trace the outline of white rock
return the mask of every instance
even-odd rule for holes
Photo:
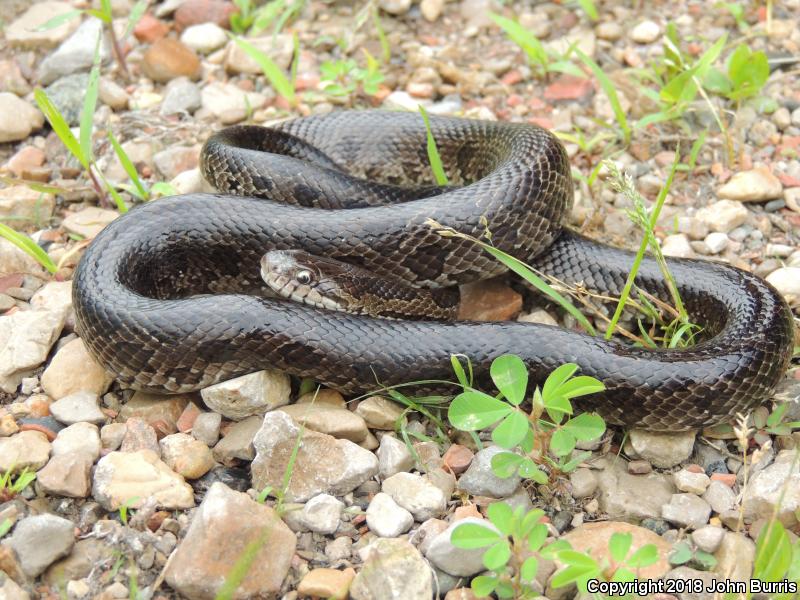
[[[496,455],[506,451],[498,446],[489,446],[476,453],[467,470],[463,473],[458,482],[459,489],[472,495],[488,496],[495,498],[504,498],[512,495],[517,488],[521,480],[518,474],[505,478],[500,478],[494,472],[491,466],[492,459]]]
[[[407,92],[401,90],[397,90],[390,93],[383,101],[383,107],[390,110],[403,110],[419,112],[419,106],[427,107],[430,103],[426,101],[414,98]]]
[[[662,506],[662,517],[667,520],[681,526],[695,529],[704,526],[708,521],[711,514],[711,508],[706,501],[693,494],[682,493],[684,494],[673,494],[670,503]]]
[[[213,187],[205,181],[199,168],[195,168],[180,173],[170,181],[170,185],[176,190],[178,194],[185,194],[203,192],[212,193],[215,191]]]
[[[383,482],[382,491],[390,495],[396,503],[410,512],[416,520],[421,522],[440,515],[444,513],[446,508],[446,497],[442,490],[425,477],[415,474],[401,472],[390,477]]]
[[[661,33],[659,25],[654,22],[649,20],[645,20],[636,25],[630,32],[631,39],[640,44],[648,44],[657,40]]]
[[[67,38],[68,35],[78,27],[80,19],[76,17],[65,22],[54,28],[39,32],[40,27],[52,19],[63,14],[73,11],[74,7],[68,2],[50,1],[32,2],[26,12],[6,27],[4,32],[6,41],[13,46],[34,47],[52,47]]]
[[[766,280],[776,288],[781,295],[785,298],[787,302],[793,305],[800,303],[800,267],[783,267],[774,271],[767,276]]]
[[[433,596],[433,574],[430,567],[415,547],[403,539],[394,539],[378,538],[359,552],[364,562],[363,566],[354,579],[350,588],[350,600],[387,600],[391,599],[414,600],[430,600]]]
[[[719,232],[712,232],[705,237],[704,241],[709,250],[713,254],[717,254],[727,247],[729,243],[729,239],[726,233]]]
[[[673,474],[673,479],[678,490],[695,494],[703,494],[709,486],[711,479],[704,473],[697,473],[684,469]]]
[[[800,468],[793,463],[795,450],[783,450],[777,455],[773,464],[763,469],[750,480],[743,496],[743,507],[746,518],[754,520],[761,518],[771,518],[777,507],[777,516],[786,526],[792,526],[798,522],[797,513],[800,508]]]
[[[782,197],[783,193],[783,188],[779,179],[766,167],[760,167],[734,174],[729,181],[716,191],[719,198],[745,202],[760,202]]]
[[[661,468],[669,468],[676,465],[689,457],[693,450],[696,431],[668,433],[652,432],[640,429],[632,429],[629,433],[629,441],[636,454],[649,462],[654,466]]]
[[[254,38],[247,38],[247,42],[266,55],[280,68],[286,70],[290,65],[293,53],[293,40],[290,34],[279,34],[276,36],[270,35]],[[241,73],[259,75],[263,73],[261,66],[244,50],[232,40],[228,44],[225,51],[224,64],[226,70],[231,73]]]
[[[714,526],[707,526],[696,530],[691,535],[692,539],[699,549],[711,553],[715,552],[719,547],[725,535],[725,531],[723,528]]]
[[[680,234],[667,235],[662,244],[662,250],[665,256],[683,258],[689,258],[695,256],[687,235],[678,233]]]
[[[216,384],[201,390],[201,396],[208,407],[228,418],[234,420],[241,420],[250,416],[264,413],[288,403],[291,389],[288,375],[279,371],[270,369],[249,374]]]
[[[391,14],[398,15],[402,15],[408,12],[412,4],[412,0],[379,0],[378,4],[381,9]]]
[[[720,200],[709,205],[697,211],[696,217],[708,226],[713,231],[727,233],[746,222],[748,215],[748,210],[741,202],[730,200]]]
[[[47,463],[50,454],[51,446],[46,436],[38,431],[25,430],[8,437],[0,437],[0,470],[4,473],[11,470],[20,471],[26,468],[30,471],[37,471]]]
[[[78,338],[69,342],[59,349],[43,373],[41,381],[44,391],[52,398],[57,400],[79,391],[85,391],[93,393],[99,396],[106,392],[111,382],[114,378],[98,364],[89,353],[82,339]]]
[[[184,478],[170,470],[152,450],[140,450],[132,453],[112,452],[100,459],[95,468],[92,495],[106,510],[117,511],[124,503],[133,508],[138,508],[151,497],[155,499],[156,505],[169,510],[190,508],[194,506],[194,494],[192,488],[185,482]]]
[[[420,10],[424,18],[429,21],[432,22],[437,20],[443,11],[446,0],[422,0],[420,3]]]
[[[110,223],[120,216],[118,212],[113,210],[90,206],[82,209],[77,212],[72,212],[68,213],[62,222],[62,227],[71,233],[77,234],[90,239],[95,237]]]
[[[387,493],[381,492],[374,496],[367,509],[366,514],[367,525],[371,531],[380,537],[394,538],[404,533],[410,529],[414,522],[412,514],[397,504]]]
[[[598,480],[594,473],[589,468],[579,468],[570,474],[570,482],[572,489],[572,496],[577,499],[582,499],[592,496],[598,487]]]
[[[99,51],[101,62],[108,60],[111,56],[110,44],[106,38],[102,21],[95,18],[89,18],[83,22],[73,34],[39,64],[38,79],[41,84],[47,85],[64,76],[83,71],[87,71],[92,67],[98,38],[102,38]]]
[[[61,333],[65,320],[64,312],[48,310],[33,310],[29,311],[19,311],[11,315],[0,318],[0,390],[9,393],[14,393],[22,380],[46,360],[51,348]]]
[[[15,185],[0,189],[0,219],[7,220],[9,216],[18,219],[28,219],[35,223],[46,221],[52,217],[55,199],[53,195],[44,193],[22,185]]]
[[[69,425],[85,421],[90,423],[101,424],[105,422],[108,418],[99,408],[99,399],[97,395],[89,392],[81,391],[69,395],[54,402],[50,405],[50,411],[53,416],[62,423]]]
[[[0,142],[9,142],[22,140],[28,137],[32,131],[40,129],[44,123],[44,116],[39,110],[10,92],[1,92],[0,97]]]
[[[208,22],[187,27],[181,35],[180,39],[182,43],[199,53],[204,54],[208,54],[222,47],[227,43],[228,39],[225,31],[215,23]]]
[[[71,453],[52,456],[45,467],[37,472],[37,485],[47,494],[78,498],[84,498],[89,495],[91,488],[91,471],[94,460],[91,455],[81,452]]]
[[[187,479],[197,479],[203,476],[216,465],[211,451],[207,445],[187,434],[179,432],[174,434],[168,435],[158,441],[162,459],[169,468]]]
[[[247,116],[249,110],[255,111],[261,108],[268,99],[265,95],[253,92],[246,92],[233,84],[217,82],[212,82],[204,87],[201,93],[203,109],[207,110],[223,124],[228,125],[244,120]]]
[[[78,422],[59,431],[55,439],[52,444],[52,452],[53,456],[76,453],[84,453],[89,455],[95,460],[99,458],[101,450],[101,441],[98,426],[91,423],[82,423]]]
[[[470,549],[456,548],[451,541],[451,536],[456,527],[463,524],[478,524],[491,530],[498,531],[489,521],[473,517],[467,517],[449,525],[447,529],[434,538],[426,552],[426,558],[436,567],[449,574],[457,576],[469,577],[485,570],[482,560],[485,549],[481,548]]]
[[[341,521],[341,515],[344,508],[344,504],[333,496],[324,493],[315,496],[306,502],[300,514],[300,521],[305,528],[313,532],[324,534],[334,534],[338,528]]]
[[[414,462],[411,454],[405,443],[390,435],[384,435],[381,439],[380,445],[377,452],[381,477],[385,479],[397,473],[411,470]]]

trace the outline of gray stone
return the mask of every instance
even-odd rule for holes
[[[451,524],[441,533],[434,538],[426,552],[426,558],[435,566],[445,572],[457,576],[472,576],[486,569],[481,561],[486,548],[465,549],[454,546],[451,541],[451,536],[453,532],[459,525],[471,523],[480,525],[492,530],[498,531],[489,521],[474,517],[467,517]]]
[[[729,510],[733,510],[736,506],[736,496],[732,489],[720,481],[715,480],[711,481],[702,498],[709,504],[714,512],[720,514]]]
[[[640,429],[632,429],[629,433],[629,441],[633,449],[638,456],[646,460],[656,467],[663,468],[670,468],[687,459],[691,454],[693,449],[696,431],[669,433],[653,432]]]
[[[0,143],[23,140],[29,136],[32,131],[42,128],[44,121],[44,117],[38,109],[10,92],[1,92],[0,97]]]
[[[710,484],[710,478],[704,473],[697,473],[684,469],[673,474],[673,479],[676,486],[679,491],[692,493],[699,495],[704,493]]]
[[[795,450],[784,450],[777,455],[773,464],[763,469],[750,480],[745,490],[742,502],[745,516],[749,520],[755,520],[759,518],[770,518],[777,511],[777,516],[781,522],[788,526],[793,526],[798,522],[796,514],[800,506],[800,469],[796,464],[793,469]]]
[[[324,534],[331,534],[335,533],[339,526],[342,512],[344,508],[344,504],[333,496],[324,493],[315,496],[306,502],[300,514],[300,520],[305,528],[313,532]]]
[[[718,577],[734,581],[748,582],[752,573],[755,556],[755,543],[744,535],[732,532],[726,532],[721,544],[715,554],[717,563],[713,570]]]
[[[685,591],[685,592],[676,594],[679,600],[714,600],[715,596],[714,592],[705,591],[715,582],[716,578],[713,573],[706,571],[700,571],[684,566],[680,566],[668,572],[664,577],[665,580],[675,580],[687,582],[687,590],[693,589],[689,583],[695,581],[700,580],[702,584],[702,591],[698,592]]]
[[[261,414],[288,403],[291,389],[288,375],[282,372],[270,369],[256,372],[219,383],[206,388],[201,391],[201,395],[206,405],[213,410],[232,420],[241,420],[250,416]]]
[[[61,332],[65,321],[64,313],[59,311],[43,310],[19,311],[0,319],[0,390],[9,394],[16,392],[21,380],[29,374],[46,360],[50,350]],[[0,273],[3,273],[2,255],[3,243],[11,244],[0,238]],[[11,265],[12,269],[19,265]]]
[[[50,406],[50,412],[59,422],[69,425],[81,422],[93,423],[98,425],[103,423],[109,418],[99,409],[99,399],[97,395],[90,392],[80,391],[62,398],[54,402]]]
[[[598,473],[598,484],[600,492],[598,498],[600,508],[613,519],[620,520],[630,519],[661,518],[661,506],[669,502],[675,489],[670,477],[657,473],[651,473],[644,475],[632,475],[628,473],[625,461],[620,459],[614,460],[602,459],[595,462],[596,466],[605,466],[605,469]]]
[[[496,455],[507,451],[497,446],[491,446],[481,450],[476,454],[467,470],[458,481],[458,488],[472,495],[496,498],[504,498],[513,494],[522,479],[516,474],[507,478],[501,478],[495,475],[491,466],[492,458]]]
[[[11,536],[2,543],[13,549],[16,554],[23,572],[29,577],[34,578],[44,572],[46,568],[56,560],[69,554],[75,542],[75,527],[71,521],[51,514],[43,514],[25,518],[17,523]]]
[[[424,521],[430,518],[438,516],[445,512],[447,499],[442,490],[431,482],[428,478],[415,474],[402,472],[389,477],[383,482],[382,491],[388,494],[396,503],[410,512],[417,521]]]
[[[661,513],[663,518],[682,527],[687,527],[695,529],[703,526],[707,523],[711,513],[711,507],[706,501],[692,494],[673,494],[669,503],[664,505]]]
[[[74,452],[65,454],[54,455],[49,461],[46,466],[37,473],[37,483],[45,493],[60,496],[79,498],[84,498],[89,495],[91,488],[91,471],[94,459],[90,454],[83,452]]]
[[[59,46],[60,47],[44,59],[39,66],[39,80],[41,84],[48,85],[61,77],[82,71],[88,71],[93,64],[98,38],[102,38],[100,45],[100,56],[102,63],[111,57],[110,46],[103,30],[103,23],[99,19],[89,18],[83,22],[73,34]]]
[[[192,114],[201,107],[202,103],[200,91],[199,87],[186,77],[180,77],[170,81],[167,85],[164,91],[164,97],[159,111],[161,115],[169,115],[183,113]]]
[[[714,553],[719,547],[726,533],[723,528],[714,526],[707,526],[696,530],[692,534],[692,540],[699,549],[709,553]]]
[[[729,233],[741,225],[747,220],[749,213],[743,203],[731,200],[720,200],[709,205],[697,211],[696,217],[710,229],[716,232]]]
[[[394,538],[408,531],[414,523],[414,519],[411,513],[396,503],[388,494],[381,492],[374,496],[366,511],[366,518],[369,529],[380,537]]]
[[[255,416],[233,423],[227,430],[226,435],[214,446],[213,451],[214,458],[221,463],[229,466],[238,460],[252,461],[256,454],[253,441],[263,422],[262,417]]]
[[[193,423],[191,433],[194,438],[204,443],[210,447],[214,446],[217,442],[219,438],[221,422],[222,418],[220,414],[213,412],[203,412],[198,415]]]
[[[379,462],[379,471],[382,478],[387,478],[400,472],[410,471],[413,466],[414,461],[412,456],[405,443],[390,435],[383,435],[377,453],[376,452]]]
[[[430,600],[433,596],[433,583],[431,569],[418,550],[405,540],[380,538],[371,543],[360,552],[365,563],[353,580],[350,590],[350,599],[355,600],[385,600],[395,598],[406,600]]]
[[[89,75],[85,73],[76,73],[58,79],[45,88],[45,91],[52,102],[61,113],[70,127],[75,127],[79,126],[81,113],[84,99],[89,79]]]
[[[570,482],[572,489],[572,496],[577,499],[585,498],[593,495],[598,486],[597,478],[591,470],[586,468],[579,468],[570,474]]]

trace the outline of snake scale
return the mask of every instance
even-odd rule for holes
[[[107,226],[87,249],[75,273],[73,293],[78,329],[92,355],[122,382],[138,389],[166,393],[186,392],[267,367],[314,379],[348,394],[415,380],[452,379],[450,354],[469,356],[478,374],[486,374],[492,359],[507,352],[521,356],[536,383],[564,362],[578,363],[581,373],[602,379],[607,391],[588,397],[585,403],[612,423],[674,431],[711,424],[763,402],[784,374],[790,357],[793,328],[790,310],[776,291],[759,277],[732,267],[700,260],[670,259],[669,264],[689,313],[711,335],[690,349],[652,351],[551,326],[512,322],[446,322],[379,319],[324,310],[264,296],[258,262],[267,250],[296,249],[349,262],[419,286],[449,286],[497,275],[504,269],[471,241],[440,236],[426,220],[478,237],[489,227],[494,245],[526,261],[543,273],[611,295],[619,295],[632,263],[632,253],[598,243],[560,226],[573,201],[570,169],[564,148],[551,133],[532,125],[434,117],[430,125],[452,185],[433,187],[426,150],[426,130],[419,114],[375,111],[342,112],[285,121],[270,128],[237,126],[212,135],[201,152],[202,173],[222,194],[191,194],[166,198],[137,207]],[[664,300],[670,298],[655,260],[645,258],[635,283]]]

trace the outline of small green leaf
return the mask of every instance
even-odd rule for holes
[[[528,431],[523,439],[519,444],[519,446],[523,453],[528,454],[532,452],[533,448],[534,440],[534,436],[533,429],[529,426]]]
[[[573,434],[565,428],[559,428],[553,432],[550,442],[550,449],[555,455],[560,457],[568,455],[575,448],[576,440]]]
[[[443,186],[448,185],[449,181],[443,167],[440,155],[431,129],[430,122],[427,112],[424,107],[420,103],[419,111],[423,119],[426,131],[427,141],[427,153],[431,168],[437,185]]]
[[[471,377],[467,378],[465,371],[461,363],[461,355],[452,354],[450,358],[452,367],[459,382],[462,387],[466,388],[471,386]],[[471,365],[469,364],[469,360],[467,357],[468,364],[470,368],[470,375],[471,373]]]
[[[531,583],[535,580],[539,565],[538,560],[535,556],[529,556],[523,563],[520,569],[520,575],[523,581]]]
[[[780,521],[773,519],[764,526],[759,534],[757,543],[753,577],[764,581],[773,582],[783,579],[792,562],[792,552],[790,539],[784,527]]]
[[[528,547],[531,552],[537,552],[545,541],[548,534],[548,530],[547,526],[541,523],[537,523],[529,533],[528,538]]]
[[[539,553],[541,557],[556,561],[560,552],[572,549],[570,544],[566,540],[560,539],[554,541],[542,549]]]
[[[539,522],[544,515],[544,511],[540,509],[531,509],[522,519],[520,525],[520,536],[526,538],[530,536],[533,530],[539,523]]]
[[[510,535],[514,524],[514,511],[506,502],[495,502],[490,504],[487,510],[487,515],[492,523],[496,526],[499,531],[506,536]]]
[[[548,476],[529,458],[523,458],[519,468],[519,475],[524,478],[533,480],[535,482],[541,485],[548,483]]]
[[[779,424],[783,418],[784,415],[789,407],[789,402],[784,402],[779,404],[769,415],[766,420],[766,425],[773,427]]]
[[[56,16],[50,19],[35,29],[37,31],[41,32],[53,29],[69,21],[82,14],[83,10],[75,9]]]
[[[483,555],[482,560],[485,567],[490,570],[499,570],[507,564],[511,555],[511,551],[508,543],[506,540],[502,540],[489,548]]]
[[[569,399],[603,391],[605,387],[603,383],[593,377],[587,376],[578,376],[572,378],[565,382],[558,388],[557,392],[565,397]]]
[[[456,396],[451,403],[448,412],[448,417],[452,425],[458,429],[466,431],[471,431],[483,429],[492,425],[512,412],[512,408],[507,404],[484,393],[474,390],[468,390]]]
[[[508,599],[513,599],[515,596],[515,592],[513,587],[508,581],[500,580],[497,585],[496,591],[497,597],[503,600]]]
[[[547,378],[541,390],[542,395],[546,405],[548,397],[553,396],[557,391],[578,369],[578,365],[573,363],[565,363],[554,370]]]
[[[518,410],[513,410],[492,432],[492,440],[499,446],[506,449],[510,449],[518,445],[525,437],[530,429],[530,425],[525,415]]]
[[[600,572],[600,567],[594,559],[584,553],[571,550],[565,550],[558,553],[558,559],[567,566],[562,570],[555,573],[551,580],[551,585],[556,588],[587,579]]]
[[[624,533],[615,532],[611,537],[609,541],[609,550],[612,558],[615,563],[621,563],[627,555],[630,549],[632,542],[632,535],[629,533],[622,534]]]
[[[595,413],[583,413],[565,422],[563,428],[568,430],[578,441],[592,441],[597,439],[602,436],[606,428],[604,420],[600,416]]]
[[[711,554],[707,552],[697,549],[694,554],[694,562],[702,568],[702,570],[710,570],[714,568],[717,563],[717,559]]]
[[[520,405],[524,399],[528,381],[528,370],[525,364],[519,356],[511,354],[505,354],[494,359],[490,368],[490,375],[496,387],[510,403],[516,406]]]
[[[690,546],[685,542],[680,542],[675,545],[672,552],[669,557],[669,562],[673,565],[681,565],[686,563],[692,558],[693,554]]]
[[[109,140],[124,170],[134,185],[141,199],[146,200],[149,198],[149,193],[141,180],[135,167],[111,130],[109,128],[108,133]]]
[[[64,145],[75,157],[88,172],[90,167],[90,159],[82,153],[81,147],[63,116],[47,95],[41,88],[34,89],[34,97],[37,104],[56,134]]]
[[[48,271],[53,275],[58,270],[57,266],[45,251],[28,236],[18,232],[5,224],[0,223],[0,236],[7,239],[19,248],[31,256]]]
[[[636,579],[636,575],[631,571],[625,567],[621,567],[616,569],[612,578],[612,581],[619,582],[627,582],[632,581]]]
[[[491,461],[491,467],[493,472],[500,478],[508,478],[512,476],[516,473],[519,466],[523,461],[523,457],[511,452],[504,452],[493,455]]]
[[[501,534],[491,528],[475,523],[464,523],[457,526],[451,533],[451,543],[456,547],[464,549],[469,549],[482,548],[494,544],[501,538]]]
[[[472,579],[471,588],[476,595],[480,597],[483,596],[489,596],[496,588],[498,581],[496,577],[480,575]]]

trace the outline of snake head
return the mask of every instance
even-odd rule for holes
[[[266,253],[261,260],[261,275],[266,284],[275,292],[282,297],[320,308],[358,313],[358,308],[352,304],[353,298],[348,288],[353,278],[353,272],[357,267],[332,259],[313,255],[301,250],[274,250]]]

